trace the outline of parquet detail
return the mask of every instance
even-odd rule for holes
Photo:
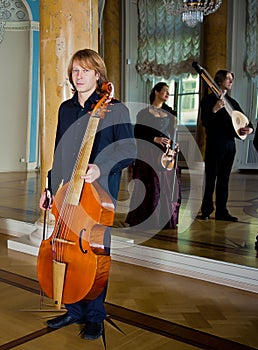
[[[108,302],[106,304],[107,312],[110,318],[117,321],[122,322],[120,326],[122,330],[124,324],[133,326],[133,327],[163,336],[201,349],[210,349],[212,350],[225,349],[246,350],[255,348],[228,339],[224,339],[215,335],[199,331],[198,328],[210,328],[207,319],[215,321],[227,320],[223,314],[216,308],[212,305],[208,309],[201,306],[196,306],[200,313],[184,312],[182,314],[189,327],[181,325],[137,311],[128,309]],[[39,289],[38,282],[30,278],[24,277],[4,270],[0,270],[0,282],[5,286],[0,285],[0,296],[3,291],[6,292],[6,284],[35,294],[39,294]],[[40,338],[49,333],[57,331],[45,327],[44,328],[28,333],[15,339],[0,345],[0,350],[11,349],[21,345],[26,344],[35,339]],[[29,313],[28,312],[24,321],[28,320]],[[39,312],[36,308],[34,313],[39,314]],[[122,334],[127,337],[126,333],[122,331]],[[33,309],[27,311],[33,313]],[[4,310],[3,306],[1,309]]]
[[[258,346],[257,328],[258,310],[258,298],[256,294],[241,291],[236,289],[223,287],[223,286],[169,274],[138,267],[131,267],[121,263],[113,262],[108,295],[114,304],[135,310],[185,326],[245,344]],[[123,286],[119,289],[118,285]]]

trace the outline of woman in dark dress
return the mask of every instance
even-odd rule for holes
[[[165,104],[169,96],[168,86],[165,82],[160,82],[153,87],[150,96],[150,106],[138,112],[134,133],[136,139],[137,149],[137,158],[132,167],[132,176],[134,180],[134,187],[130,204],[130,210],[125,220],[131,227],[136,226],[141,229],[175,229],[178,224],[179,211],[181,200],[180,186],[177,176],[177,170],[176,163],[177,157],[176,130],[176,118],[173,111],[169,106]],[[162,166],[161,159],[169,146],[172,153],[172,169],[168,170]]]

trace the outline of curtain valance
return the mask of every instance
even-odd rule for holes
[[[138,0],[139,27],[138,28],[138,58],[136,66],[138,73],[142,76],[144,80],[151,79],[154,77],[159,77],[167,79],[175,78],[191,73],[196,74],[192,67],[192,61],[199,61],[200,51],[200,25],[194,28],[187,27],[182,21],[181,16],[175,16],[168,14],[162,0]]]

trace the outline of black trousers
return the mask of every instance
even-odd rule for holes
[[[236,151],[235,142],[234,140],[217,140],[213,142],[207,140],[205,154],[205,181],[204,194],[201,209],[203,215],[207,216],[211,214],[214,210],[214,205],[213,196],[215,191],[216,196],[215,200],[216,206],[216,215],[222,216],[228,213],[227,206],[228,195],[229,179],[233,164]]]
[[[257,124],[254,138],[253,143],[256,150],[258,153],[258,124]]]

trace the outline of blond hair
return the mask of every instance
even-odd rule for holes
[[[99,74],[99,76],[98,87],[100,91],[103,83],[108,81],[107,76],[107,72],[105,64],[103,60],[97,52],[91,49],[82,49],[73,54],[72,58],[70,60],[67,71],[69,80],[72,86],[74,91],[76,90],[72,79],[73,62],[78,61],[83,68],[87,68],[90,69],[95,70],[95,72]]]

